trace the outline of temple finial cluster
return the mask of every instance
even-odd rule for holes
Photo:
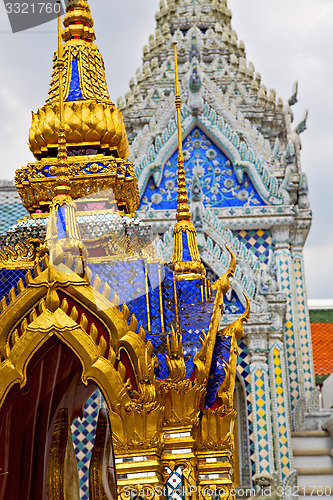
[[[178,182],[177,211],[176,216],[177,222],[174,228],[173,233],[174,244],[173,249],[172,263],[174,267],[175,272],[181,274],[205,274],[205,270],[200,258],[196,237],[196,231],[191,219],[191,214],[189,209],[184,162],[182,147],[181,120],[181,111],[180,113],[181,103],[179,84],[177,54],[177,42],[174,42],[175,74],[175,86],[176,90],[175,101],[177,117],[178,141]]]
[[[64,19],[64,25],[65,29],[63,35],[65,41],[73,39],[81,39],[93,42],[96,38],[93,28],[94,23],[87,0],[69,0],[66,10],[66,13]]]
[[[181,121],[181,114],[180,110],[181,106],[181,102],[179,86],[178,68],[177,53],[177,42],[174,42],[175,71],[175,84],[176,88],[175,101],[177,116],[178,138],[178,184],[177,207],[177,213],[176,215],[177,221],[186,220],[191,220],[191,216],[188,203],[188,199],[184,164],[184,160],[182,148]]]

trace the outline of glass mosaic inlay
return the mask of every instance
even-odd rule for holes
[[[196,176],[204,205],[214,207],[264,205],[249,178],[245,173],[242,184],[238,182],[232,165],[226,155],[196,126],[183,142],[184,157],[188,191],[190,196],[192,177]],[[178,151],[177,149],[166,163],[160,185],[156,187],[153,178],[150,179],[142,197],[141,209],[176,209],[177,201],[177,173]],[[196,197],[201,195],[196,192]]]

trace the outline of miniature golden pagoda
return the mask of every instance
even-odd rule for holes
[[[243,323],[249,317],[249,302],[244,314],[231,325],[220,330],[224,296],[235,269],[235,260],[230,251],[230,265],[226,274],[211,286],[200,259],[189,211],[181,149],[180,100],[176,76],[176,98],[179,138],[178,199],[177,222],[174,232],[174,255],[169,265],[154,256],[149,229],[134,214],[139,199],[133,165],[126,161],[128,144],[121,115],[110,100],[105,81],[103,61],[94,41],[93,20],[86,0],[69,1],[64,19],[63,44],[59,43],[49,95],[45,105],[34,115],[29,137],[30,146],[38,161],[16,172],[17,188],[31,217],[19,222],[0,253],[0,269],[6,282],[2,289],[0,327],[0,497],[13,500],[80,499],[79,478],[70,425],[78,417],[84,418],[81,407],[98,388],[108,410],[100,410],[89,470],[89,499],[127,498],[137,496],[152,498],[210,498],[213,494],[225,499],[233,497],[235,411],[233,400],[237,355],[237,339],[241,337]]]

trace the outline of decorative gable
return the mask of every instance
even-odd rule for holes
[[[242,182],[238,181],[232,164],[223,151],[214,144],[200,128],[195,127],[183,142],[183,147],[186,175],[190,183],[194,176],[199,184],[196,188],[201,192],[201,196],[204,206],[215,207],[264,205],[247,174],[244,174]],[[160,183],[156,186],[154,179],[150,178],[142,196],[140,208],[167,209],[176,209],[177,201],[177,165],[178,151],[175,151],[165,165]],[[190,193],[191,184],[188,188]]]

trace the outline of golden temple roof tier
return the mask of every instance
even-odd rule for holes
[[[63,75],[63,80],[64,100],[95,99],[112,105],[106,82],[104,61],[98,47],[94,44],[90,43],[83,39],[71,39],[63,44],[63,60],[64,64]],[[46,103],[53,102],[59,100],[59,77],[58,56],[56,51],[53,60],[53,68],[50,86]],[[73,30],[85,31],[81,25],[73,25]]]
[[[106,82],[104,62],[98,47],[91,42],[96,38],[92,28],[93,22],[88,4],[86,0],[69,1],[64,19],[65,28],[62,33],[62,37],[65,43],[61,46],[62,72],[62,93],[64,104],[64,119],[67,147],[73,149],[75,155],[88,154],[87,150],[91,149],[95,150],[93,154],[104,152],[126,160],[128,156],[128,142],[122,115],[111,100]],[[32,115],[32,123],[29,133],[29,143],[31,151],[37,159],[53,156],[56,148],[59,129],[58,115],[59,111],[59,66],[58,52],[56,52],[53,61],[53,69],[49,92],[44,106]]]
[[[99,191],[112,190],[119,210],[123,211],[127,214],[133,214],[139,203],[139,193],[133,164],[122,159],[100,155],[88,155],[86,156],[70,156],[68,160],[69,164],[70,196],[75,200]],[[16,186],[25,207],[30,213],[34,213],[38,210],[48,211],[48,208],[56,194],[58,163],[57,158],[45,158],[39,161],[30,164],[16,171]]]
[[[126,160],[128,156],[128,142],[124,122],[120,111],[112,105],[92,100],[81,100],[79,101],[68,101],[64,103],[64,117],[66,140],[67,148],[84,147],[94,147],[102,148],[108,154],[113,151],[114,156]],[[30,148],[35,157],[39,159],[43,156],[53,156],[52,151],[56,152],[58,145],[59,115],[59,106],[57,102],[53,102],[45,105],[32,115],[32,124],[29,133],[29,138]]]

